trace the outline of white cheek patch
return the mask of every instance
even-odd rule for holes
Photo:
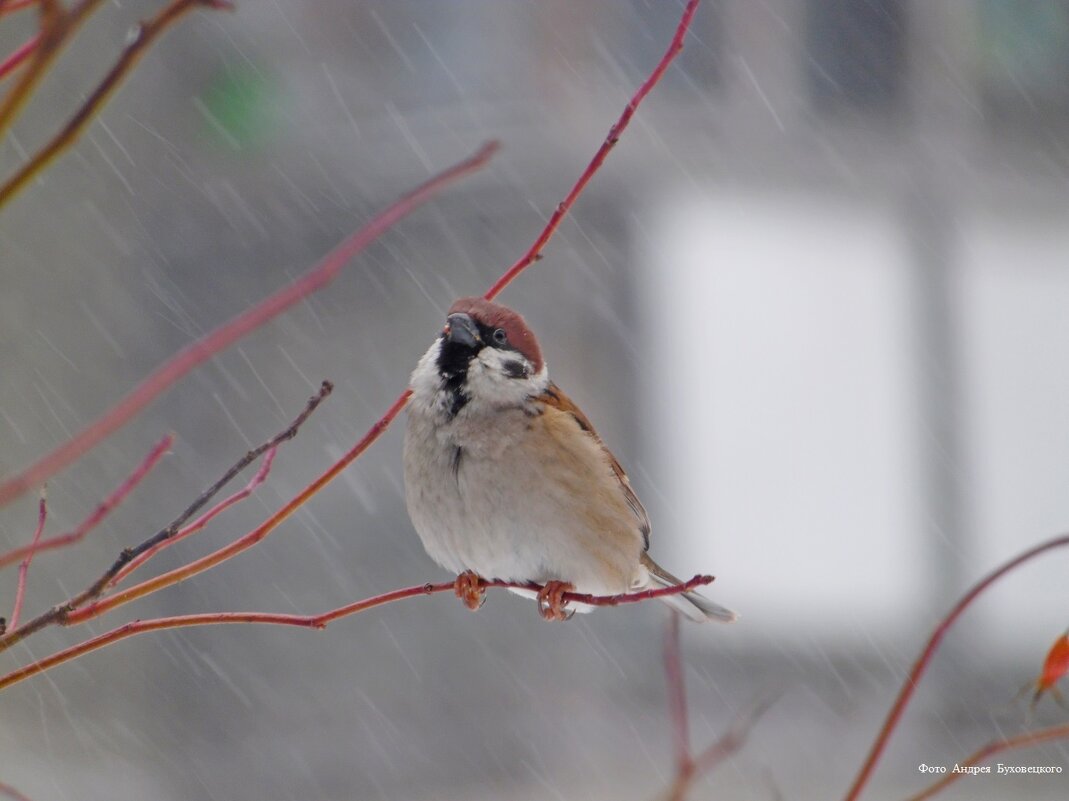
[[[430,347],[420,359],[410,378],[410,385],[416,397],[430,399],[439,392],[440,378],[437,367],[437,362],[441,347],[441,339],[435,339]]]
[[[506,406],[519,405],[530,397],[543,391],[549,383],[545,363],[538,373],[530,374],[531,364],[521,355],[512,351],[502,351],[495,348],[484,348],[469,366],[468,377],[469,403],[492,406]],[[527,377],[512,377],[517,371],[516,364],[522,365],[526,370]]]
[[[486,346],[470,363],[464,388],[468,413],[477,413],[482,410],[521,405],[530,398],[543,392],[549,383],[546,365],[537,373],[531,373],[532,366],[526,358],[514,351],[504,351]],[[414,407],[442,417],[450,417],[455,396],[443,389],[437,361],[441,350],[441,341],[436,339],[421,358],[410,379]]]

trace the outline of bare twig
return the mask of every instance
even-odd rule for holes
[[[126,638],[152,631],[183,627],[232,624],[268,624],[320,629],[337,620],[404,599],[453,591],[456,584],[452,581],[436,584],[422,584],[396,590],[349,604],[319,615],[311,616],[265,613],[217,613],[197,614],[131,622],[0,677],[0,692],[12,685],[66,662]],[[641,602],[655,598],[687,592],[712,582],[714,577],[699,575],[680,585],[617,595],[601,596],[569,592],[562,595],[564,601],[599,606],[613,606]],[[480,579],[479,583],[481,588],[517,588],[536,592],[543,587],[536,583],[520,583],[491,579]]]
[[[725,733],[697,756],[688,759],[685,767],[678,769],[672,784],[665,797],[666,801],[684,801],[694,782],[713,770],[725,760],[742,749],[752,729],[774,701],[775,697],[771,696],[760,701],[736,719]]]
[[[1005,575],[1026,562],[1049,551],[1069,544],[1069,535],[1063,535],[1036,546],[1008,561],[974,585],[958,602],[938,625],[933,632],[902,686],[858,774],[845,797],[845,801],[856,801],[867,783],[916,688],[933,658],[947,632],[977,597]]]
[[[39,44],[40,38],[39,34],[35,34],[9,54],[0,64],[0,79],[5,78],[19,66],[32,54]]]
[[[994,755],[1008,751],[1026,748],[1043,743],[1069,738],[1069,725],[1061,725],[1033,731],[987,744],[969,757],[956,763],[959,767],[966,768],[980,765]],[[963,771],[949,773],[919,793],[909,797],[908,801],[922,801],[932,797],[960,778],[969,774]]]
[[[40,4],[40,25],[36,45],[29,50],[33,56],[28,67],[0,101],[0,138],[4,137],[59,54],[66,39],[86,16],[100,4],[101,0],[84,0],[75,11],[68,13],[57,0],[43,0]]]
[[[673,611],[666,630],[663,657],[668,695],[669,714],[672,722],[677,774],[691,770],[692,765],[686,692],[681,653],[679,614]]]
[[[542,257],[542,251],[591,179],[601,166],[627,126],[641,102],[659,82],[670,64],[682,50],[685,38],[700,0],[689,0],[685,8],[670,45],[655,68],[631,99],[618,119],[611,127],[607,136],[584,171],[562,202],[558,204],[547,224],[526,253],[500,277],[484,296],[488,300],[492,300],[528,266]]]
[[[55,137],[38,151],[0,187],[0,209],[4,206],[24,185],[43,170],[55,159],[73,145],[88,124],[108,101],[124,80],[133,70],[144,53],[166,29],[176,22],[186,13],[198,6],[215,9],[231,9],[231,4],[226,0],[173,0],[149,20],[140,23],[134,36],[111,69]]]
[[[333,280],[343,267],[383,233],[450,184],[482,168],[497,149],[497,142],[491,142],[483,146],[473,155],[438,174],[402,197],[342,243],[315,266],[298,279],[185,348],[154,371],[126,396],[85,429],[23,471],[0,484],[0,505],[4,505],[34,486],[38,485],[72,462],[128,421],[190,371]]]
[[[366,450],[400,411],[408,397],[407,391],[367,434],[332,466],[259,526],[235,541],[197,560],[76,610],[72,610],[64,617],[64,624],[72,624],[93,618],[124,604],[186,580],[223,562],[259,543],[294,512]],[[0,650],[5,643],[0,637]]]
[[[0,569],[31,554],[61,548],[79,542],[103,520],[113,510],[122,503],[155,466],[172,445],[175,435],[169,434],[160,439],[154,446],[134,471],[108,496],[72,531],[46,539],[37,544],[22,546],[0,555]]]
[[[687,716],[687,702],[683,671],[678,613],[673,612],[669,621],[664,640],[663,655],[668,695],[669,712],[672,724],[676,766],[675,775],[665,797],[666,801],[684,801],[693,783],[743,747],[752,728],[775,700],[775,696],[768,696],[754,704],[751,709],[738,717],[724,734],[696,756],[692,754]]]
[[[681,650],[679,614],[672,612],[667,626],[663,648],[663,658],[667,687],[669,712],[672,725],[676,766],[674,779],[665,797],[667,801],[683,801],[695,781],[742,748],[752,728],[776,698],[769,696],[755,704],[749,711],[737,718],[727,732],[696,756],[692,754],[690,741],[686,693]]]
[[[31,8],[39,4],[41,0],[0,0],[0,16]]]
[[[26,554],[19,568],[16,593],[9,625],[13,629],[18,627],[20,617],[25,595],[29,568],[44,529],[47,518],[47,497],[46,490],[42,488],[38,506],[38,521],[31,542],[30,550]]]
[[[17,629],[12,629],[0,638],[0,652],[49,625],[65,624],[74,610],[100,596],[112,580],[124,567],[143,554],[176,535],[184,524],[216,495],[235,476],[265,452],[296,436],[300,427],[334,388],[325,380],[316,395],[310,398],[301,414],[284,430],[266,442],[247,453],[206,490],[168,526],[134,548],[126,548],[118,558],[94,583],[77,595],[55,606]]]
[[[243,500],[253,493],[257,487],[263,483],[269,474],[278,446],[273,443],[266,452],[260,468],[245,487],[217,504],[192,523],[180,529],[174,534],[140,554],[121,569],[108,583],[109,588],[117,585],[130,574],[161,551],[202,530],[213,519],[227,509]]]
[[[695,779],[715,768],[725,759],[738,752],[743,746],[753,727],[778,698],[774,693],[760,699],[734,721],[730,729],[716,741],[710,745],[693,760]]]

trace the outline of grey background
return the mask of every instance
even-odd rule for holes
[[[158,559],[160,569],[180,564],[249,530],[342,454],[396,397],[455,295],[479,293],[527,247],[669,40],[681,7],[676,2],[243,2],[235,15],[196,13],[166,36],[75,149],[0,215],[0,469],[11,473],[85,425],[169,354],[289,281],[396,196],[493,137],[505,145],[491,166],[391,230],[324,290],[197,371],[113,437],[49,483],[51,534],[73,527],[168,430],[178,443],[136,495],[75,550],[40,556],[30,575],[29,614],[92,581],[124,546],[147,537],[249,447],[283,427],[323,377],[335,381],[336,393],[278,458],[268,484],[209,530]],[[654,546],[678,573],[718,572],[717,599],[733,606],[730,567],[679,545],[706,521],[673,518],[673,489],[662,445],[680,425],[671,399],[689,390],[685,373],[670,387],[649,385],[664,347],[687,348],[696,371],[707,369],[701,340],[673,337],[672,308],[650,303],[656,224],[686,192],[723,199],[752,194],[886,207],[908,248],[908,353],[916,459],[906,478],[916,507],[902,513],[902,544],[926,556],[910,614],[855,622],[813,619],[797,597],[769,595],[780,620],[686,629],[686,661],[695,741],[707,742],[764,691],[784,693],[739,755],[697,787],[694,798],[817,799],[843,793],[903,675],[938,615],[993,559],[970,559],[986,494],[973,474],[1001,464],[1026,486],[1051,481],[1049,500],[1029,503],[995,534],[1003,557],[1053,533],[1069,516],[1063,496],[1066,327],[1055,312],[1068,284],[1057,269],[1019,279],[1046,282],[1055,322],[1005,356],[1044,376],[992,410],[990,420],[1033,420],[1056,447],[1045,463],[984,447],[989,418],[966,413],[992,399],[970,394],[969,365],[987,365],[983,319],[967,317],[971,220],[991,220],[1028,234],[1064,230],[1069,12],[1064,3],[705,2],[685,52],[653,94],[542,260],[503,295],[537,330],[556,379],[585,410],[628,470],[657,523]],[[131,640],[8,690],[0,701],[0,778],[35,799],[247,799],[652,798],[667,785],[672,760],[659,653],[664,611],[652,603],[543,626],[528,603],[496,593],[476,616],[445,596],[397,604],[315,633],[262,627],[186,630]],[[45,632],[0,659],[3,671],[132,618],[220,609],[313,613],[399,586],[446,578],[424,554],[403,510],[398,426],[264,543],[230,563],[79,630]],[[871,798],[898,798],[923,785],[916,764],[951,764],[995,735],[1022,730],[1024,709],[1003,707],[1064,627],[1064,560],[1038,579],[1012,585],[1023,611],[1002,628],[968,622],[933,668],[873,783]],[[70,113],[153,2],[107,5],[65,57],[0,152],[9,171]],[[1065,778],[969,779],[946,798],[1064,798]],[[778,562],[771,533],[711,531],[709,543],[745,536],[739,572]],[[27,541],[36,515],[29,496],[0,512],[0,548]],[[1068,764],[1064,744],[1022,754],[1016,764]],[[9,50],[30,32],[32,19],[5,20],[0,39]],[[794,570],[834,587],[824,553]],[[1023,332],[1039,312],[1025,303],[999,320]],[[769,464],[784,454],[764,448],[724,456]],[[1038,722],[1065,719],[1055,705],[1042,705]],[[13,597],[14,569],[0,583],[3,605]],[[844,466],[816,461],[811,469],[847,474]],[[755,488],[752,504],[776,503]]]

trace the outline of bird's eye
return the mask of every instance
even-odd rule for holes
[[[492,337],[495,344],[499,345],[503,345],[507,343],[507,335],[504,329],[498,328],[493,332]]]

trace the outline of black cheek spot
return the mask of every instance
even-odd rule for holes
[[[517,379],[525,378],[529,377],[529,372],[527,367],[522,362],[516,361],[508,361],[504,363],[502,368],[504,373],[508,378]]]

